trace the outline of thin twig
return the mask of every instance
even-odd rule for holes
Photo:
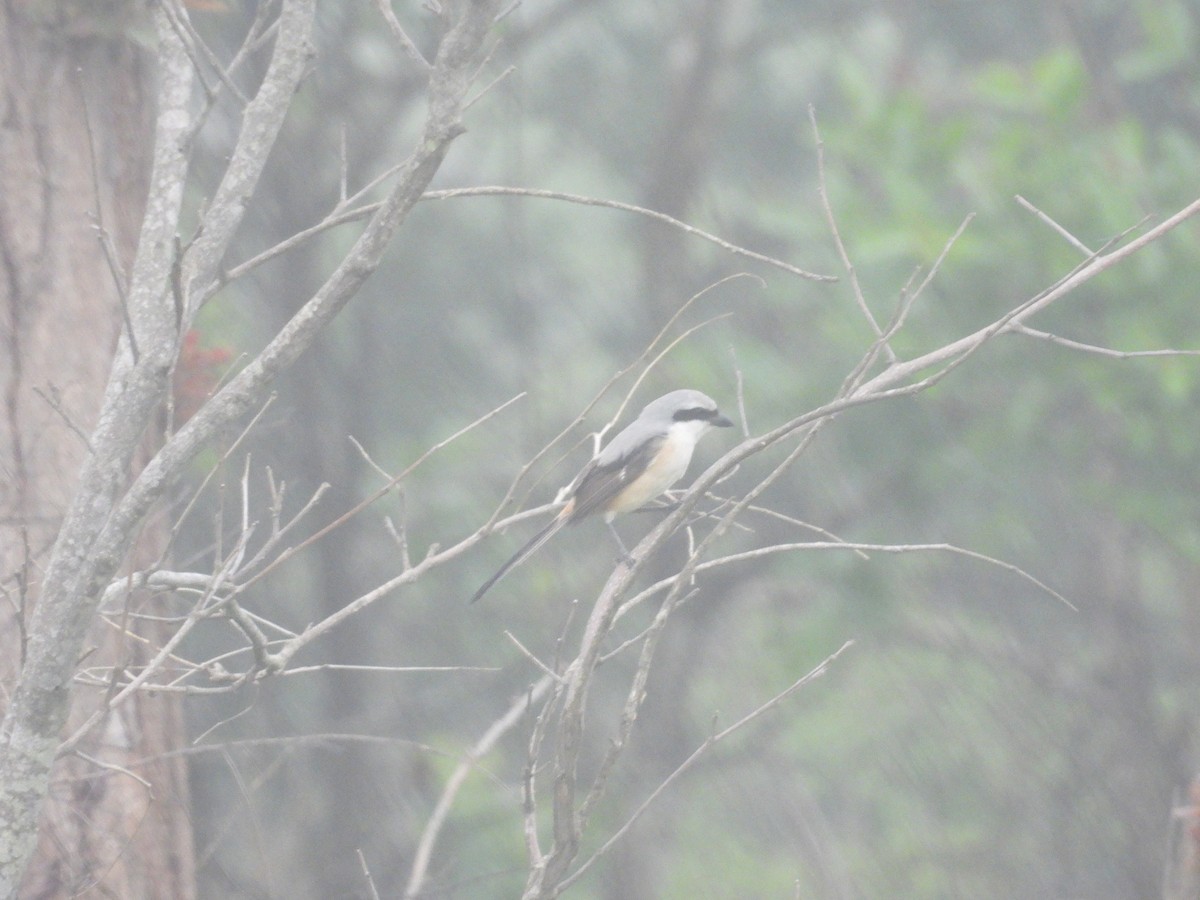
[[[824,161],[824,145],[817,122],[814,105],[809,104],[808,113],[815,144],[818,179],[818,191],[823,213],[841,263],[847,275],[854,299],[860,311],[867,320],[876,338],[882,338],[883,332],[874,315],[866,301],[853,264],[840,234],[828,195]],[[883,347],[889,362],[894,362],[898,359],[891,347],[885,343]]]
[[[629,739],[645,696],[645,689],[656,650],[670,616],[691,594],[677,589],[665,599],[650,626],[646,629],[637,666],[629,687],[616,736],[610,740],[588,793],[579,805],[578,820],[580,829],[585,828],[593,807],[602,798],[610,775]]]
[[[187,518],[212,480],[233,455],[273,403],[277,395],[272,392],[255,414],[240,432],[237,437],[223,453],[218,461],[206,474],[192,494],[187,504],[176,519],[163,551],[156,564],[161,564],[174,545]]]
[[[576,881],[618,841],[624,836],[652,803],[702,756],[715,745],[729,737],[781,703],[795,692],[825,674],[831,664],[854,643],[851,639],[802,677],[726,729],[713,734],[707,739],[657,786],[635,810],[622,826],[615,831],[593,855],[559,883],[559,889],[564,890]]]
[[[467,101],[464,105],[464,110],[469,109],[476,103],[484,97],[502,81],[517,70],[515,65],[510,65],[477,93],[476,96]]]
[[[349,169],[346,128],[344,122],[339,129],[339,194],[339,205],[346,201],[349,175]]]
[[[150,800],[154,800],[154,791],[152,783],[124,767],[89,755],[79,750],[74,750],[73,755],[103,770],[120,773],[138,782],[148,791]]]
[[[327,663],[308,666],[290,668],[281,675],[291,676],[326,671],[342,671],[381,674],[411,674],[477,672],[494,673],[502,670],[498,667],[478,666],[390,666]]]
[[[743,438],[749,437],[750,432],[745,402],[744,383],[744,377],[738,361],[735,348],[731,344],[729,349],[734,368],[736,388],[736,399],[742,431]]]
[[[521,392],[468,424],[448,437],[430,447],[400,473],[392,478],[382,487],[342,515],[300,543],[286,550],[278,556],[268,565],[240,586],[242,591],[313,543],[319,540],[371,505],[391,490],[393,486],[403,480],[431,456],[469,431],[482,424],[501,412],[509,406],[525,396],[525,392]]]
[[[48,393],[39,387],[33,387],[34,393],[41,398],[60,416],[71,431],[77,435],[90,453],[94,452],[89,437],[72,419],[63,407],[60,397],[56,388],[51,386]]]
[[[735,255],[754,260],[790,273],[799,277],[820,282],[834,282],[838,280],[836,276],[813,273],[772,257],[757,253],[733,244],[663,213],[634,205],[611,200],[555,191],[501,186],[482,186],[478,187],[430,191],[422,195],[422,200],[444,200],[468,197],[493,196],[522,196],[534,198],[558,200],[588,206],[615,209],[640,215],[662,222],[688,234],[710,242]]]
[[[506,629],[504,634],[517,648],[520,653],[545,675],[550,677],[561,683],[562,677],[541,660],[521,643],[512,632]]]
[[[1136,351],[1122,351],[1079,342],[1051,333],[1038,330],[1019,323],[1012,330],[1016,333],[1046,341],[1060,347],[1121,360],[1149,357],[1200,356],[1200,350],[1161,349]]]
[[[1077,613],[1079,609],[1063,595],[1015,564],[948,543],[904,544],[890,544],[844,541],[822,542],[797,542],[771,545],[715,558],[695,565],[694,572],[699,573],[727,565],[760,558],[780,553],[803,551],[828,551],[835,550],[897,554],[924,552],[943,552],[981,561],[1013,573]],[[678,579],[679,575],[673,575],[648,586],[624,603],[614,621],[629,609],[653,595],[671,587]]]
[[[367,863],[365,856],[360,848],[356,848],[356,852],[369,893],[371,900],[380,900],[380,896],[377,889]]]
[[[95,205],[94,226],[116,289],[134,364],[138,363],[140,356],[128,304],[126,276],[121,270],[116,250],[104,221],[104,211],[100,191],[101,180],[98,167],[94,133],[91,120],[90,108],[82,81],[82,70],[76,66],[74,71],[76,86],[79,93],[84,124],[88,142],[93,198]]]
[[[404,894],[404,898],[413,898],[418,895],[425,880],[433,849],[459,790],[470,773],[475,769],[477,761],[491,750],[500,739],[520,721],[529,705],[537,701],[554,683],[552,677],[546,676],[539,680],[528,692],[512,703],[507,711],[489,726],[475,744],[461,760],[448,780],[423,830],[414,854],[412,867]]]
[[[432,66],[408,35],[392,10],[389,0],[374,0],[376,8],[380,13],[393,36],[400,45],[402,50],[427,73],[432,70]]]
[[[1017,194],[1014,199],[1023,207],[1031,212],[1078,250],[1086,257],[1094,256],[1093,251],[1084,244],[1065,228],[1036,206],[1022,196]]]

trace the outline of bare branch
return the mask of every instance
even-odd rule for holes
[[[289,669],[280,675],[290,676],[325,671],[343,671],[388,674],[407,674],[475,672],[495,673],[502,670],[498,667],[478,666],[387,666],[326,663]]]
[[[206,474],[192,494],[184,508],[176,518],[170,535],[158,562],[160,564],[173,547],[183,525],[206,489],[212,480],[234,453],[274,401],[276,395],[270,394],[238,435],[223,452],[220,459]]]
[[[250,102],[232,80],[228,71],[223,67],[215,54],[195,29],[183,5],[174,6],[170,3],[160,4],[192,59],[206,95],[215,100],[217,88],[209,85],[204,79],[202,60],[215,72],[222,85],[228,89],[242,106]]]
[[[153,787],[150,782],[126,768],[111,762],[105,761],[76,750],[74,755],[104,771],[115,772],[126,776],[138,782],[148,791],[151,798],[153,798]]]
[[[376,8],[380,13],[393,36],[398,42],[403,50],[422,70],[427,72],[433,69],[431,65],[407,34],[391,8],[390,0],[374,0]]]
[[[701,757],[716,744],[734,734],[781,703],[795,692],[825,674],[831,664],[837,660],[843,652],[853,645],[854,641],[847,641],[817,666],[785,689],[727,728],[709,737],[697,749],[663,780],[637,808],[625,823],[613,833],[595,853],[573,872],[559,883],[559,889],[565,889],[575,882],[619,840],[628,832],[633,825],[657,798]]]
[[[509,406],[526,395],[522,392],[494,408],[428,449],[400,473],[389,480],[389,482],[341,516],[299,544],[287,549],[241,586],[243,590],[298,553],[306,547],[322,538],[371,505],[407,477],[428,458],[466,433],[497,415]]]
[[[1086,257],[1091,257],[1096,254],[1065,228],[1036,206],[1019,194],[1014,199],[1023,207],[1036,215],[1040,220],[1051,228]]]
[[[1149,357],[1200,356],[1200,350],[1161,349],[1134,351],[1122,351],[1079,342],[1051,333],[1038,330],[1022,324],[1017,324],[1012,330],[1016,333],[1046,341],[1060,347],[1114,359],[1124,360]]]
[[[50,385],[49,390],[45,391],[39,387],[34,387],[33,392],[43,400],[64,422],[73,433],[78,437],[90,453],[94,452],[88,435],[76,424],[62,405],[60,394],[54,386]]]
[[[530,706],[538,701],[554,683],[553,678],[547,675],[534,684],[528,691],[510,705],[509,709],[488,728],[458,764],[448,780],[419,839],[408,881],[404,892],[404,898],[415,898],[420,892],[425,880],[432,851],[458,792],[478,760],[489,752],[501,738],[519,722]]]
[[[840,260],[848,278],[855,301],[860,311],[868,322],[876,338],[883,338],[883,332],[865,299],[857,276],[857,272],[850,258],[840,234],[828,195],[824,159],[824,146],[816,119],[815,107],[810,103],[808,107],[808,113],[816,151],[818,178],[818,191],[824,216]],[[884,341],[882,345],[889,362],[895,362],[898,358],[890,346]]]
[[[844,550],[858,553],[875,552],[893,554],[932,552],[942,552],[980,561],[1012,573],[1077,613],[1079,609],[1064,596],[1024,569],[1014,564],[982,553],[946,543],[908,544],[891,544],[845,541],[827,542],[801,542],[770,545],[719,557],[696,564],[692,572],[698,573],[732,564],[761,558],[775,554],[800,551],[823,551]],[[655,594],[673,587],[681,577],[677,574],[651,584],[625,602],[615,616],[614,621],[624,616],[626,612]]]
[[[464,105],[464,109],[469,109],[476,103],[482,99],[492,90],[516,70],[516,66],[510,65],[485,86],[473,97]]]
[[[614,209],[637,214],[664,223],[689,235],[703,239],[735,255],[754,260],[805,279],[821,282],[837,282],[836,276],[812,273],[777,259],[745,249],[660,212],[621,202],[555,191],[498,186],[478,187],[431,191],[422,196],[422,200],[444,200],[468,197],[491,196],[522,196],[534,198],[558,200],[581,205]]]
[[[807,433],[784,461],[724,515],[676,578],[674,590],[691,574],[697,559],[751,501],[794,461],[814,432],[813,427],[854,406],[919,392],[938,382],[998,334],[1010,329],[1011,324],[1029,316],[1200,211],[1200,199],[1152,231],[1125,246],[1084,263],[1057,284],[1015,308],[983,329],[909,362],[893,364],[872,379],[861,384],[847,383],[844,395],[761,436],[743,441],[710,467],[696,480],[675,509],[636,547],[633,566],[619,566],[610,577],[595,604],[581,640],[579,654],[567,671],[561,710],[558,715],[553,804],[554,845],[543,866],[533,874],[525,895],[531,897],[558,890],[579,847],[580,833],[576,818],[576,765],[582,746],[583,708],[593,672],[599,660],[602,640],[609,634],[621,599],[646,559],[687,517],[701,495],[738,463],[808,427]],[[938,366],[932,374],[914,381],[909,379],[918,372]]]
[[[551,677],[557,682],[562,683],[562,677],[539,659],[520,642],[509,630],[505,630],[504,634],[516,647],[520,653],[545,675]]]
[[[627,694],[616,737],[610,740],[588,793],[580,805],[578,815],[580,828],[586,827],[592,808],[602,797],[610,774],[628,741],[645,697],[645,687],[655,652],[668,620],[675,609],[685,601],[689,595],[680,590],[673,590],[662,603],[653,621],[644,633],[639,661]]]
[[[1029,318],[1098,275],[1155,241],[1200,212],[1200,199],[1197,199],[1139,237],[1111,251],[1094,256],[1049,290],[1044,292],[992,324],[908,362],[896,364],[863,385],[856,391],[857,395],[868,394],[895,384],[924,369],[944,363],[972,350],[995,334],[1005,331],[1014,331]]]
[[[264,78],[254,98],[246,107],[240,132],[221,181],[204,215],[199,233],[187,250],[182,262],[184,302],[184,324],[190,322],[195,313],[219,287],[216,277],[222,259],[245,213],[248,198],[253,195],[270,150],[277,137],[289,107],[288,99],[293,95],[305,71],[312,52],[310,40],[315,0],[285,0],[279,15],[275,47]]]
[[[377,890],[364,855],[360,848],[356,848],[356,853],[358,857],[369,892],[371,900],[380,900],[380,896]]]

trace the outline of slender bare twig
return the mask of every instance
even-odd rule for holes
[[[781,703],[797,691],[825,674],[828,669],[854,642],[846,642],[813,669],[786,688],[728,727],[711,735],[655,788],[620,827],[596,850],[594,854],[559,883],[559,890],[565,889],[576,881],[618,841],[627,833],[651,804],[698,760],[714,746],[742,729]]]
[[[1090,257],[1094,255],[1093,251],[1064,227],[1054,220],[1047,214],[1018,193],[1014,198],[1020,205],[1034,214],[1040,220],[1052,229],[1086,257]]]
[[[594,805],[602,798],[610,775],[629,739],[645,696],[645,688],[654,656],[668,620],[676,608],[686,600],[689,594],[681,590],[675,590],[668,594],[655,616],[650,626],[644,632],[639,660],[627,693],[616,736],[610,740],[587,795],[579,805],[578,818],[580,830],[585,829]]]
[[[273,517],[271,534],[255,554],[240,567],[237,573],[238,578],[251,571],[264,561],[316,507],[325,494],[332,487],[327,483],[322,483],[301,508],[283,526],[279,524],[277,516]]]
[[[481,186],[427,192],[420,197],[422,201],[491,196],[520,196],[556,200],[588,206],[614,209],[648,217],[714,244],[732,254],[756,261],[806,279],[821,282],[837,282],[837,276],[812,273],[775,258],[741,247],[665,214],[627,203],[557,191],[501,186]],[[230,269],[222,277],[222,283],[232,280],[324,231],[371,216],[379,209],[379,202],[346,209],[341,203],[320,222],[302,230]],[[354,203],[376,186],[401,170],[402,166],[394,166],[375,178],[366,186],[345,202]]]
[[[512,2],[501,11],[496,17],[494,21],[498,24],[510,15],[514,11],[521,6],[523,0],[512,0]]]
[[[975,213],[971,212],[964,217],[957,228],[944,244],[938,256],[919,285],[912,291],[907,284],[904,293],[905,300],[898,309],[897,318],[894,330],[898,331],[903,325],[908,312],[914,302],[918,299],[940,271],[950,252],[975,218]]]
[[[493,196],[520,196],[543,199],[559,200],[581,205],[614,209],[641,215],[671,226],[689,235],[703,239],[735,255],[750,259],[782,270],[802,278],[822,282],[833,282],[837,280],[836,276],[813,273],[799,268],[783,261],[743,248],[665,214],[631,204],[605,199],[555,191],[499,186],[482,186],[478,187],[431,191],[424,194],[422,200],[444,200],[468,197]]]
[[[244,107],[249,101],[231,77],[229,69],[221,64],[220,60],[195,29],[184,7],[173,8],[171,3],[163,3],[162,7],[192,59],[197,75],[201,79],[205,94],[215,100],[217,93],[217,87],[209,85],[204,76],[204,62],[215,72],[222,85],[234,96],[239,104]]]
[[[482,415],[448,437],[431,446],[412,463],[382,487],[345,513],[300,543],[287,549],[240,586],[241,591],[248,587],[313,543],[319,540],[374,503],[410,474],[431,456],[469,431],[485,422],[525,396],[522,392]]]
[[[381,201],[358,207],[340,210],[336,209],[316,224],[295,233],[271,247],[223,272],[220,277],[220,282],[224,284],[235,280],[255,268],[299,245],[311,238],[335,227],[368,218],[380,209],[384,203]],[[386,174],[394,174],[394,170]]]
[[[360,442],[352,435],[348,435],[347,438],[354,446],[367,464],[386,481],[391,485],[392,476],[372,459],[370,455]]]
[[[1052,333],[1038,330],[1019,323],[1012,330],[1016,333],[1046,341],[1060,347],[1086,353],[1122,360],[1151,357],[1200,356],[1200,350],[1161,349],[1133,351],[1122,351],[1071,340]]]
[[[459,790],[475,766],[478,759],[490,752],[497,742],[521,720],[529,706],[536,702],[555,682],[548,674],[534,684],[528,692],[513,702],[505,713],[493,722],[461,760],[448,780],[421,834],[404,894],[404,898],[412,898],[418,895],[425,880],[432,851]]]
[[[509,76],[516,70],[516,66],[510,65],[485,86],[472,98],[464,104],[464,109],[469,109],[484,97],[499,84]]]
[[[845,539],[820,526],[760,505],[752,504],[747,507],[747,511],[755,513],[796,526],[822,536],[832,541],[843,544],[849,543]],[[866,551],[859,550],[855,554],[865,560],[870,558]]]
[[[734,368],[736,388],[736,399],[739,416],[739,420],[743,437],[749,437],[750,431],[745,402],[744,379],[743,373],[738,362],[735,348],[731,345],[729,349]]]
[[[202,220],[199,230],[185,252],[181,265],[184,308],[183,323],[189,323],[197,310],[215,293],[220,284],[217,274],[226,251],[245,214],[248,198],[253,196],[270,150],[277,138],[290,104],[278,102],[280,96],[291,97],[309,64],[314,0],[288,0],[282,4],[278,20],[275,45],[263,79],[254,97],[246,103],[241,126],[227,164]]]
[[[479,672],[494,673],[502,670],[498,667],[480,666],[390,666],[327,663],[291,668],[280,674],[290,676],[326,671],[343,671],[382,674],[397,674]]]
[[[47,391],[35,386],[32,391],[43,400],[64,422],[68,427],[81,441],[89,453],[94,452],[89,436],[77,425],[63,406],[58,390],[52,386]]]
[[[148,791],[150,799],[154,799],[153,785],[148,781],[127,768],[108,761],[102,760],[87,754],[79,750],[75,750],[72,754],[102,770],[122,774],[138,782]]]
[[[506,629],[504,634],[516,647],[520,653],[545,675],[554,679],[558,682],[562,682],[562,677],[523,645],[517,637],[510,631]]]
[[[697,564],[693,571],[697,573],[781,553],[837,550],[894,554],[937,552],[956,555],[986,563],[1012,573],[1077,613],[1079,609],[1063,595],[1024,569],[1012,563],[978,552],[947,543],[893,544],[841,541],[831,542],[801,542],[776,544],[714,558]],[[654,595],[673,586],[679,575],[673,575],[649,585],[624,603],[615,618],[620,618],[630,609]]]
[[[230,570],[229,564],[238,553],[236,545],[230,559],[226,561],[226,566],[214,574],[209,587],[180,627],[163,645],[138,675],[134,677],[87,718],[60,746],[59,753],[72,752],[87,733],[98,724],[106,713],[121,703],[148,682],[165,660],[171,657],[193,628],[213,611],[208,602],[219,584],[223,583]],[[249,535],[243,535],[243,540],[248,539]]]
[[[356,848],[356,852],[369,892],[371,900],[380,900],[380,896],[366,861],[365,856],[360,848]]]
[[[432,66],[408,35],[391,8],[390,0],[374,0],[376,8],[384,20],[393,36],[397,41],[402,49],[423,71],[428,72],[432,70]]]
[[[87,96],[82,83],[82,70],[76,66],[74,73],[76,88],[79,94],[85,130],[88,138],[89,161],[95,210],[94,217],[94,227],[116,290],[133,361],[137,362],[140,355],[128,303],[127,278],[121,267],[117,252],[109,231],[104,222],[104,207],[100,193],[101,180],[98,166],[95,139]]]
[[[808,107],[808,113],[815,146],[818,178],[818,193],[826,223],[843,268],[847,275],[854,299],[859,309],[870,326],[876,338],[882,338],[883,332],[865,298],[857,275],[857,271],[851,260],[839,231],[828,194],[824,160],[824,145],[816,119],[815,107],[810,103]],[[895,362],[898,358],[890,346],[885,341],[882,345],[889,362]]]
[[[349,175],[349,167],[346,128],[344,124],[339,128],[338,150],[339,154],[339,172],[338,189],[339,205],[346,203]]]
[[[1038,295],[991,325],[944,345],[918,358],[892,366],[860,387],[856,393],[868,394],[895,384],[928,367],[944,363],[976,348],[994,334],[1005,331],[1013,331],[1026,320],[1092,279],[1160,238],[1184,222],[1200,213],[1200,199],[1197,199],[1140,236],[1108,252],[1103,252],[1089,259],[1050,289]]]

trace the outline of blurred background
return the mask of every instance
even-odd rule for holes
[[[690,307],[671,334],[726,313],[678,345],[634,396],[633,409],[674,387],[700,388],[734,411],[740,371],[750,429],[758,433],[829,399],[873,338],[847,284],[819,204],[811,103],[824,139],[829,197],[868,301],[885,322],[916,267],[928,269],[967,214],[976,214],[893,346],[910,358],[982,326],[1066,273],[1082,255],[1013,199],[1020,193],[1093,249],[1147,217],[1158,222],[1200,191],[1200,10],[1189,0],[862,2],[699,0],[695,3],[527,0],[508,14],[482,84],[515,66],[471,111],[435,186],[513,185],[577,193],[643,205],[805,269],[844,276],[836,285],[805,281],[629,213],[532,198],[470,198],[421,203],[364,292],[286,379],[248,449],[258,495],[265,496],[264,465],[289,485],[292,509],[323,481],[333,485],[311,527],[330,521],[384,484],[348,438],[393,474],[465,424],[522,391],[525,399],[433,456],[395,492],[259,582],[252,608],[297,631],[401,571],[398,549],[383,520],[405,517],[413,556],[471,533],[489,516],[522,465],[640,352],[692,293],[742,271]],[[949,542],[1017,564],[1074,602],[1076,613],[1007,570],[946,554],[785,554],[712,573],[667,630],[634,737],[588,835],[593,851],[703,739],[781,690],[850,638],[856,642],[827,675],[715,750],[669,789],[569,895],[584,898],[1174,898],[1192,839],[1178,814],[1198,765],[1200,529],[1197,524],[1199,363],[1186,357],[1115,359],[1012,336],[994,343],[930,392],[841,415],[762,502],[854,541]],[[314,671],[190,705],[191,731],[223,749],[193,756],[193,803],[204,897],[365,897],[358,848],[383,896],[400,896],[419,834],[455,761],[539,674],[502,633],[549,660],[575,598],[577,628],[612,564],[600,524],[571,529],[474,607],[465,598],[532,532],[532,523],[491,536],[454,564],[368,608],[294,663],[490,667],[449,673]],[[244,259],[321,218],[338,200],[342,140],[352,192],[405,157],[423,115],[421,78],[369,3],[323,4],[316,59],[235,251]],[[1123,350],[1200,347],[1200,229],[1190,223],[1070,296],[1031,325],[1082,342]],[[468,781],[436,849],[425,897],[516,897],[525,875],[519,788],[531,720],[514,729]],[[203,345],[237,354],[257,349],[320,284],[358,231],[347,225],[231,284],[200,321]],[[589,456],[574,440],[539,466],[522,503],[546,503]],[[215,48],[235,47],[253,11],[234,3],[193,17]],[[724,551],[811,536],[794,525],[759,517],[723,540]],[[598,694],[590,719],[602,747],[634,661],[614,661],[610,695]],[[220,493],[211,493],[187,533],[199,566],[211,549]],[[434,46],[433,18],[414,1],[393,8],[422,50]],[[754,458],[728,487],[746,489],[781,459],[783,449]],[[577,438],[608,421],[631,377],[601,399]],[[233,130],[220,107],[206,134],[219,159]],[[702,444],[693,475],[736,439],[723,432]],[[230,635],[203,633],[191,653],[214,653]],[[631,516],[621,529],[637,540],[655,519]],[[686,552],[680,536],[664,552],[663,573]]]

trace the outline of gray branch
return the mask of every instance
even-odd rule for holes
[[[282,8],[277,25],[277,36],[270,64],[257,94],[244,111],[242,125],[231,157],[218,188],[209,205],[198,234],[186,253],[182,263],[186,323],[220,286],[217,275],[221,261],[241,222],[286,115],[313,52],[310,42],[315,0],[289,0]]]
[[[175,350],[175,314],[168,290],[172,241],[177,227],[187,167],[183,150],[193,78],[191,61],[160,9],[154,14],[160,45],[158,111],[150,186],[128,298],[130,322],[140,352],[135,362],[128,333],[121,334],[98,422],[90,440],[91,450],[80,475],[79,486],[58,533],[31,621],[26,661],[0,728],[0,897],[13,896],[36,838],[38,817],[66,713],[76,661],[96,606],[87,593],[99,565],[110,576],[120,559],[96,559],[93,540],[108,517],[146,427],[165,394]]]
[[[162,447],[127,490],[123,490],[136,448],[165,396],[177,348],[177,324],[171,285],[174,243],[187,173],[187,142],[194,71],[185,45],[160,8],[154,12],[159,45],[158,115],[150,190],[130,285],[129,312],[140,355],[135,362],[126,336],[119,346],[79,487],[54,546],[31,624],[28,656],[0,728],[0,897],[14,896],[36,838],[38,817],[67,715],[70,689],[82,645],[103,593],[118,569],[142,520],[202,449],[234,430],[240,418],[261,404],[274,378],[297,359],[375,270],[388,243],[437,170],[454,138],[464,130],[460,120],[468,90],[482,58],[481,47],[498,9],[498,0],[467,0],[451,16],[430,76],[428,116],[420,140],[398,173],[397,182],[337,270],[266,347]],[[243,215],[307,61],[314,0],[288,0],[281,13],[275,52],[262,87],[247,109],[237,147],[187,258],[188,315],[215,289],[216,271]]]

